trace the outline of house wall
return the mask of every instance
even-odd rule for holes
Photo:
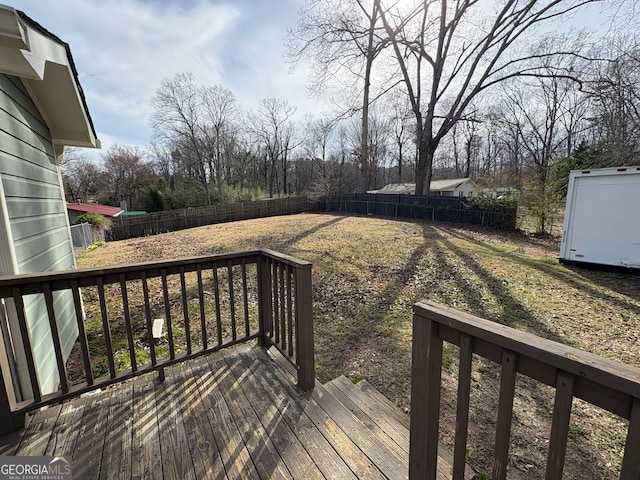
[[[4,268],[1,274],[19,274],[70,269],[75,266],[64,197],[61,187],[60,176],[48,127],[19,79],[8,75],[0,74],[0,177],[4,194],[0,201],[4,203],[5,219],[0,219],[0,232],[5,242],[13,246],[13,268],[7,267],[7,262],[3,262]],[[36,364],[43,393],[49,393],[57,388],[58,380],[54,351],[45,303],[41,294],[25,297],[25,308],[33,345]],[[78,333],[71,292],[54,292],[54,307],[60,330],[65,358],[69,355]],[[16,352],[19,373],[23,390],[30,384],[24,378],[26,368]],[[16,327],[12,323],[12,316],[9,311],[9,322],[14,332]],[[19,341],[14,333],[13,340]]]
[[[477,196],[477,190],[475,186],[470,182],[466,182],[456,188],[453,195],[456,196],[470,197],[471,196]]]

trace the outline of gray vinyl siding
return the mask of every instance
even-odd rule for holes
[[[64,198],[60,187],[58,169],[48,128],[19,79],[5,75],[0,75],[0,171],[18,269],[19,274],[70,269],[74,267],[73,250],[69,236]],[[30,330],[41,386],[45,394],[55,390],[59,380],[57,374],[55,357],[45,302],[41,295],[33,295],[25,298],[25,308]],[[72,296],[70,292],[54,292],[54,308],[59,325],[65,357],[69,355],[78,334]]]

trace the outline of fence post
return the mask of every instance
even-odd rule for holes
[[[315,384],[314,336],[313,327],[311,264],[295,266],[295,301],[296,323],[296,339],[298,366],[298,384],[303,390],[308,391],[314,388]]]
[[[410,432],[409,473],[409,480],[428,479],[435,480],[437,463],[440,394],[442,351],[443,342],[438,335],[438,324],[416,312],[414,306],[412,352]]]
[[[272,308],[270,271],[268,259],[264,254],[260,254],[257,260],[257,283],[259,311],[258,313],[259,331],[258,344],[263,347],[267,346],[266,338]]]

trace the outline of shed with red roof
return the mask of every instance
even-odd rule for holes
[[[119,216],[125,211],[117,207],[103,205],[95,203],[67,203],[67,210],[70,222],[74,223],[79,216],[85,213],[94,213],[102,215],[108,218],[114,218]]]

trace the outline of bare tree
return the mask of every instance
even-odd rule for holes
[[[136,199],[138,191],[144,179],[152,175],[152,170],[149,164],[145,163],[143,154],[138,148],[122,146],[115,144],[103,156],[105,170],[104,175],[107,181],[108,190],[115,204],[125,199],[129,208],[133,209],[136,205]]]
[[[325,166],[330,154],[329,150],[337,122],[326,118],[321,118],[317,119],[307,118],[306,128],[307,134],[304,140],[303,145],[304,157],[308,159],[309,163],[309,168],[306,176],[305,187],[310,186],[317,181],[319,177],[324,177],[326,174]]]
[[[361,136],[360,124],[353,124],[351,131],[353,146],[352,150],[354,159],[359,168],[360,172],[365,172],[365,177],[367,180],[366,190],[374,189],[380,186],[379,183],[385,179],[379,178],[379,174],[388,163],[390,150],[389,146],[391,137],[390,122],[378,112],[374,111],[370,116],[368,122],[369,133],[367,137],[368,141],[366,145],[366,154],[362,155],[360,142]],[[362,162],[366,162],[363,166]]]
[[[590,95],[594,133],[594,142],[600,146],[603,166],[629,164],[636,162],[640,151],[640,45],[637,38],[613,40],[611,47],[613,60],[602,64],[591,87]]]
[[[558,69],[578,73],[581,67],[574,57],[540,57],[535,77],[519,78],[503,84],[503,104],[506,110],[505,121],[511,123],[511,128],[517,133],[519,142],[525,150],[531,175],[529,188],[525,200],[537,221],[537,229],[541,232],[546,232],[558,206],[559,198],[555,197],[549,188],[552,180],[553,169],[557,161],[572,154],[572,149],[579,135],[584,132],[586,122],[583,96],[577,93],[577,84],[572,79],[554,74]],[[545,38],[543,42],[562,43],[562,38]]]
[[[293,139],[295,128],[292,118],[295,113],[296,109],[285,101],[274,98],[266,98],[261,101],[258,109],[249,115],[248,126],[257,143],[264,157],[264,170],[265,186],[268,190],[271,199],[277,190],[286,189],[286,179],[287,163],[289,154],[294,147]],[[280,171],[285,176],[283,183],[279,183],[279,175]]]
[[[396,61],[400,67],[414,115],[417,133],[418,159],[416,169],[416,194],[429,194],[434,153],[445,136],[464,115],[471,102],[488,88],[511,78],[537,75],[530,61],[542,57],[551,57],[575,52],[550,51],[529,53],[523,48],[528,36],[537,26],[563,16],[597,0],[504,0],[493,2],[477,0],[446,1],[423,1],[418,12],[411,13],[400,11],[398,6],[389,8],[382,5],[382,0],[375,0],[383,23],[393,46]],[[567,75],[568,72],[557,71],[553,75]]]
[[[403,168],[406,162],[406,155],[407,145],[414,132],[409,123],[411,119],[411,107],[407,100],[406,94],[398,89],[395,89],[387,101],[387,109],[390,113],[389,122],[390,133],[393,139],[394,152],[397,168],[397,182],[403,183]]]
[[[154,111],[151,121],[156,137],[169,143],[178,157],[198,179],[204,189],[207,205],[211,205],[211,196],[209,187],[210,175],[208,169],[210,154],[209,143],[205,141],[204,134],[203,104],[201,91],[195,83],[194,74],[186,73],[175,74],[172,79],[167,78],[163,79],[152,100]]]
[[[225,166],[230,164],[229,154],[232,150],[234,128],[233,123],[238,113],[235,98],[231,91],[219,85],[206,87],[201,90],[203,108],[204,112],[203,119],[205,121],[204,132],[210,144],[209,153],[209,172],[215,177],[219,202],[223,201],[223,183]],[[229,153],[224,147],[230,146]]]
[[[66,147],[64,154],[63,161],[61,162],[63,183],[67,193],[67,200],[86,203],[91,195],[96,195],[102,173],[97,165],[84,157],[79,149],[71,147]]]
[[[355,78],[358,82],[362,81],[360,144],[359,152],[363,157],[360,162],[362,166],[361,175],[361,191],[367,191],[370,181],[366,167],[368,163],[367,154],[369,110],[371,98],[372,75],[374,60],[390,44],[380,23],[379,6],[377,2],[361,0],[352,1],[338,0],[310,0],[300,12],[298,26],[289,32],[288,41],[289,51],[294,64],[303,58],[312,59],[312,66],[315,73],[311,88],[316,91],[321,90],[330,79]]]

